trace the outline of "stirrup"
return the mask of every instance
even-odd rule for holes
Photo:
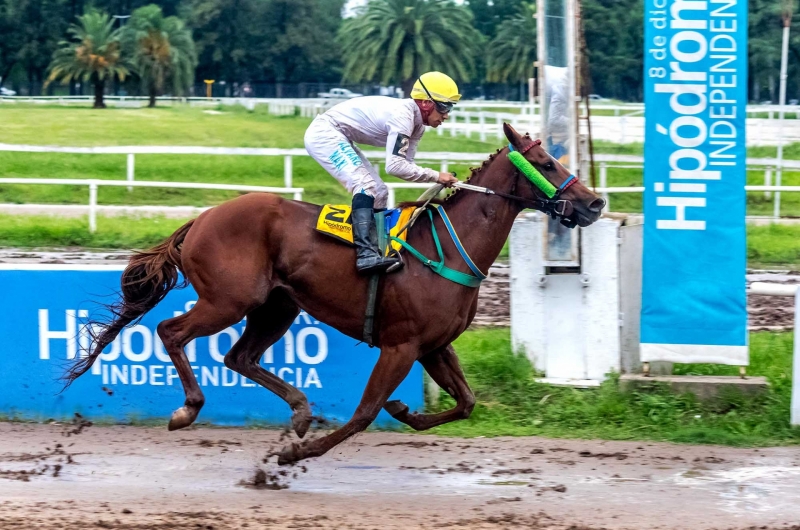
[[[398,261],[392,265],[386,270],[386,274],[396,272],[402,269],[405,265],[404,261],[401,254],[396,250],[392,249],[386,257],[391,259],[395,259]]]

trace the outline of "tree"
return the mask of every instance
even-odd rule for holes
[[[510,16],[520,11],[522,7],[526,4],[525,0],[467,0],[465,3],[474,16],[474,26],[485,36],[490,40],[496,37],[501,27],[505,25]]]
[[[533,64],[537,59],[537,36],[534,4],[522,6],[518,15],[506,19],[499,27],[497,34],[488,46],[487,59],[487,81],[492,82],[516,82],[525,80],[533,76]]]
[[[472,25],[472,15],[469,10],[449,0],[372,0],[360,10],[356,17],[345,21],[339,31],[339,40],[342,45],[344,60],[344,79],[353,82],[371,81],[376,80],[383,84],[400,83],[405,94],[409,94],[417,77],[429,70],[441,71],[458,80],[468,81],[475,71],[475,59],[481,48],[483,37]]]
[[[95,92],[94,108],[105,108],[103,96],[106,81],[118,76],[122,81],[128,75],[129,71],[120,54],[119,30],[112,30],[113,21],[108,15],[95,11],[91,11],[77,18],[80,24],[70,26],[68,32],[72,37],[72,41],[60,41],[59,48],[53,55],[53,59],[50,64],[48,82],[59,80],[65,84],[76,79],[93,83]]]
[[[345,0],[272,0],[266,4],[258,25],[257,43],[251,51],[263,77],[276,82],[296,82],[327,79],[339,81],[341,75],[340,50],[335,41],[336,32],[342,24],[341,13]]]
[[[168,86],[174,94],[180,94],[192,87],[197,60],[197,56],[191,32],[180,19],[174,16],[164,17],[161,8],[153,4],[134,10],[128,23],[121,32],[123,50],[130,59],[135,73],[140,79],[149,97],[149,107],[155,107],[157,96]]]

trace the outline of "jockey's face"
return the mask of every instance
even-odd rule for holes
[[[415,100],[421,112],[424,124],[435,128],[442,124],[449,116],[449,111],[443,111],[437,110],[436,106],[432,100]]]
[[[449,116],[449,112],[442,112],[434,105],[428,117],[427,124],[429,126],[436,128],[444,122]]]

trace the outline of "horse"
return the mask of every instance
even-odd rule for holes
[[[156,329],[177,371],[185,393],[185,403],[171,414],[168,430],[184,429],[196,420],[205,400],[183,348],[196,337],[212,335],[246,318],[246,329],[224,358],[224,365],[280,396],[292,409],[291,426],[301,441],[287,445],[279,454],[278,464],[290,464],[306,458],[320,456],[348,438],[368,428],[383,407],[392,417],[418,431],[468,417],[476,403],[451,343],[468,328],[476,312],[479,289],[451,282],[415,259],[407,259],[403,270],[383,277],[375,325],[375,346],[381,350],[360,402],[350,420],[331,433],[312,440],[302,440],[313,419],[306,395],[259,365],[263,353],[284,335],[301,310],[353,338],[362,338],[369,278],[356,274],[353,249],[314,230],[321,206],[256,192],[222,203],[182,226],[158,246],[134,255],[121,276],[121,298],[111,306],[112,316],[89,324],[95,331],[92,350],[75,361],[65,375],[66,386],[90,369],[94,361],[122,330],[156,306],[171,289],[192,284],[199,298],[190,311],[160,323]],[[470,184],[489,188],[494,194],[458,190],[441,203],[468,254],[481,271],[487,271],[501,251],[516,218],[526,207],[539,207],[547,198],[508,158],[509,149],[524,153],[525,158],[555,188],[574,180],[560,195],[562,222],[586,226],[597,220],[606,202],[578,181],[541,147],[541,142],[503,125],[510,146],[499,149],[470,174]],[[410,413],[405,403],[387,400],[418,360],[435,382],[456,400],[453,409],[433,414]],[[427,257],[436,252],[431,223],[443,234],[443,218],[422,216],[407,233],[407,242]],[[470,274],[453,241],[445,237],[440,239],[445,262],[460,272]]]

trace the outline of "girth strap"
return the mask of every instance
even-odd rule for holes
[[[399,244],[420,261],[442,277],[458,284],[477,289],[487,276],[480,271],[469,256],[461,243],[455,230],[441,205],[435,205],[428,208],[427,212],[431,222],[431,229],[438,256],[440,261],[434,261],[426,257],[405,241],[393,236],[391,239]],[[444,256],[434,223],[431,208],[439,212],[445,226],[452,239],[457,250],[474,275],[463,273],[445,266],[444,261]]]

